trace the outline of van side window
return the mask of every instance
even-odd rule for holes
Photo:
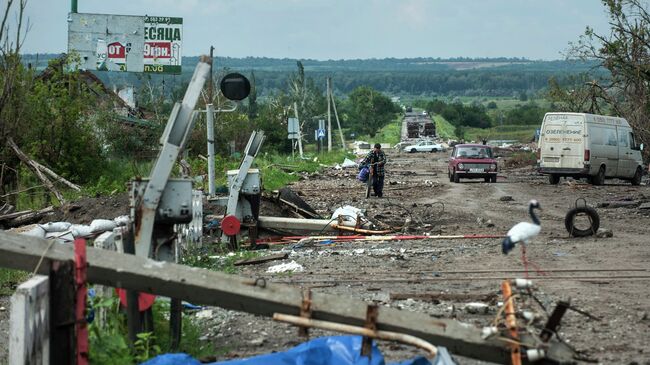
[[[605,133],[606,133],[606,145],[611,146],[617,146],[617,141],[616,134],[615,130],[607,129]]]
[[[625,133],[620,133],[619,136],[619,146],[622,147],[628,147],[628,135]]]
[[[639,150],[640,148],[636,143],[634,135],[632,132],[629,132],[630,148],[634,150]]]

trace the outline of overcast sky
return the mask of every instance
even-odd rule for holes
[[[569,41],[575,41],[588,25],[600,32],[607,32],[607,17],[599,0],[128,0],[79,0],[78,10],[82,13],[103,13],[133,15],[175,16],[184,18],[183,55],[188,56],[207,53],[211,44],[215,46],[217,55],[234,57],[263,56],[278,58],[347,59],[357,58],[412,57],[524,57],[532,59],[561,59]],[[23,49],[27,53],[65,53],[67,46],[67,14],[70,9],[69,0],[28,0],[27,15],[32,25]]]

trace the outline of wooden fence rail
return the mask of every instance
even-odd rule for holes
[[[87,278],[89,282],[186,300],[198,304],[210,305],[270,317],[275,313],[299,315],[304,293],[304,289],[278,284],[269,283],[263,278],[245,278],[213,271],[164,262],[88,247],[87,252]],[[483,339],[480,329],[468,326],[454,320],[433,318],[426,314],[405,311],[384,307],[379,307],[376,325],[378,330],[398,332],[421,338],[437,346],[445,346],[454,354],[497,363],[508,364],[511,359],[508,344],[497,339]],[[50,244],[48,240],[0,232],[0,266],[17,269],[33,271],[42,256],[44,260],[38,271],[47,274],[54,261],[72,261],[74,256],[73,246],[68,244]],[[368,303],[340,296],[315,292],[311,294],[311,318],[357,326],[364,326]],[[558,342],[551,342],[546,352],[550,362],[571,363],[574,354],[570,348]],[[524,336],[519,340],[525,345],[535,347],[534,339]]]

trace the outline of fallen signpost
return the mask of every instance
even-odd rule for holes
[[[181,299],[195,303],[209,305],[271,317],[276,313],[292,315],[299,315],[305,292],[301,289],[267,282],[264,278],[249,279],[203,269],[196,268],[88,247],[87,252],[87,282],[117,287]],[[480,329],[453,320],[432,318],[426,314],[405,311],[379,306],[377,317],[377,330],[396,332],[414,336],[437,346],[444,346],[452,353],[485,361],[508,364],[510,360],[508,343],[498,338],[483,339]],[[36,271],[47,274],[54,263],[74,261],[73,245],[66,244],[51,244],[47,240],[0,232],[0,267],[33,271],[42,257],[43,262]],[[355,326],[364,326],[368,303],[336,295],[313,292],[311,296],[311,318]],[[573,350],[553,338],[546,346],[545,359],[550,363],[572,363],[575,355]],[[519,339],[522,347],[537,348],[537,339],[524,331]]]

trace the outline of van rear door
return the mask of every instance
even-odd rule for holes
[[[634,135],[629,127],[622,127],[617,127],[618,137],[619,158],[618,165],[617,176],[625,178],[630,178],[635,175],[636,170],[639,165],[637,156],[640,156],[640,152],[634,150],[635,146]]]
[[[564,114],[547,114],[544,120],[543,126],[540,137],[541,143],[540,163],[543,168],[581,169],[584,168],[585,147],[584,126],[584,116],[580,115]]]

